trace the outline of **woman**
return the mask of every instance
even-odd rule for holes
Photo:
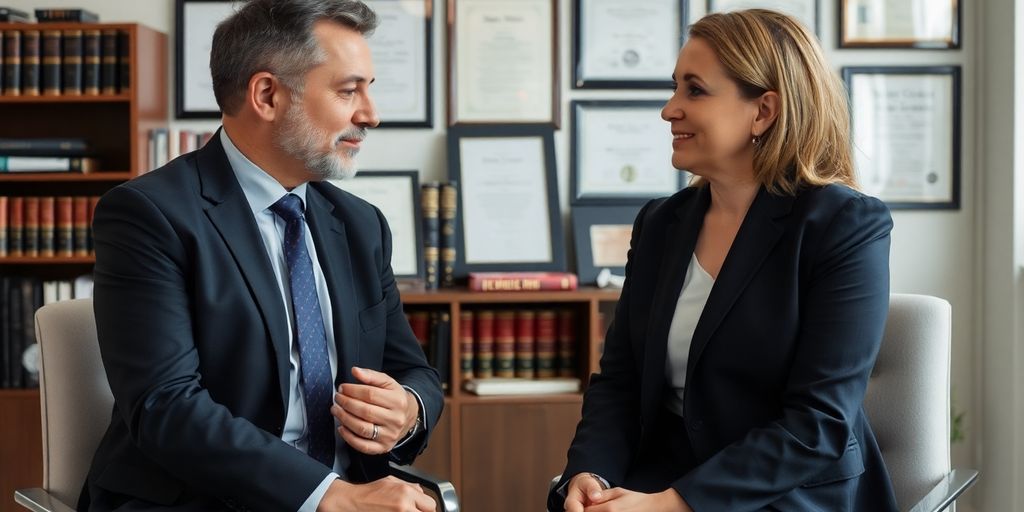
[[[709,15],[693,25],[674,72],[675,92],[661,113],[673,132],[673,166],[696,174],[695,184],[668,198],[652,201],[639,213],[634,226],[624,288],[607,336],[599,374],[594,375],[584,400],[582,419],[568,454],[568,465],[548,502],[552,510],[584,511],[741,511],[772,510],[895,511],[894,491],[861,404],[880,343],[888,308],[891,217],[884,203],[855,191],[846,101],[840,81],[828,66],[814,36],[791,17],[763,9]]]

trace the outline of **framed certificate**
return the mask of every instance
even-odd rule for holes
[[[214,95],[209,65],[213,34],[218,24],[235,12],[234,2],[214,0],[176,0],[175,39],[175,112],[177,119],[219,119],[221,114]]]
[[[628,3],[617,0],[575,0],[574,88],[667,88],[671,86],[671,76],[681,47],[688,15],[688,0],[634,0]]]
[[[627,256],[634,222],[641,205],[629,206],[573,206],[572,211],[572,223],[577,262],[577,272],[580,284],[595,284],[598,273],[607,267],[615,275],[624,275]]]
[[[449,61],[448,124],[547,124],[557,127],[559,123],[559,81],[557,47],[557,0],[448,0],[448,47]]]
[[[708,0],[708,13],[723,12],[754,8],[760,8],[778,11],[792,16],[801,22],[812,32],[820,35],[818,26],[819,12],[819,0]]]
[[[353,179],[339,180],[328,180],[333,184],[376,206],[384,216],[390,228],[392,237],[392,252],[391,265],[396,278],[409,278],[422,279],[424,275],[424,264],[422,235],[420,192],[417,170],[405,171],[360,171]]]
[[[843,76],[851,96],[851,109],[855,164],[858,180],[865,193],[879,197],[895,209],[958,209],[960,205],[960,143],[961,139],[960,66],[934,67],[843,67]]]
[[[564,271],[566,267],[556,178],[553,128],[534,125],[528,126],[475,127],[457,126],[448,130],[449,179],[460,184],[457,225],[455,277],[464,277],[471,271]]]
[[[671,195],[683,187],[689,178],[688,173],[672,168],[672,134],[669,126],[660,116],[664,101],[571,101],[572,127],[570,158],[571,203],[575,205],[584,204],[641,204],[652,198]]]
[[[376,75],[371,91],[381,123],[380,128],[432,127],[432,21],[432,0],[365,0],[366,4],[374,10],[380,21],[378,28],[367,39],[372,55]]]
[[[947,49],[960,48],[961,16],[961,0],[840,0],[840,29],[839,46],[846,48],[866,47],[883,48],[916,48]]]

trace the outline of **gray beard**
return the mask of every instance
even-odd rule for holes
[[[303,162],[308,171],[309,171],[321,180],[332,179],[352,179],[358,172],[354,159],[359,149],[344,148],[345,159],[335,152],[344,139],[363,139],[366,135],[366,128],[350,128],[335,137],[331,150],[325,151],[319,148],[322,141],[328,138],[328,134],[315,128],[310,122],[300,103],[294,102],[286,114],[276,144],[290,156]]]

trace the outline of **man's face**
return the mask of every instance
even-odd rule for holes
[[[341,179],[353,177],[356,172],[355,157],[368,128],[380,124],[368,87],[375,77],[370,50],[363,36],[354,30],[329,22],[318,22],[314,27],[314,34],[325,56],[324,61],[305,74],[305,87],[300,95],[293,94],[278,131],[276,141],[280,148],[294,158],[303,162],[314,179]]]

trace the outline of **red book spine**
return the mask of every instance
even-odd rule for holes
[[[558,355],[558,375],[564,377],[574,377],[576,373],[575,349],[576,345],[575,334],[575,316],[572,310],[561,310],[558,314],[558,333],[557,337]]]
[[[469,274],[469,289],[474,291],[495,292],[524,291],[557,291],[576,290],[578,283],[576,275],[563,272],[475,272]]]
[[[55,200],[54,196],[40,197],[39,208],[39,255],[42,257],[55,257]]]
[[[536,350],[535,324],[536,318],[535,312],[527,310],[516,311],[515,318],[516,342],[515,349],[516,353],[515,360],[515,376],[521,378],[526,378],[531,379],[535,377],[534,361]]]
[[[512,311],[498,311],[495,316],[495,375],[498,377],[510,378],[515,376],[515,313]]]
[[[494,376],[494,342],[495,312],[488,310],[476,312],[474,336],[475,340],[475,356],[476,370],[474,374],[476,378],[490,378]]]
[[[473,347],[474,338],[473,329],[474,319],[472,311],[460,311],[459,338],[460,342],[459,344],[462,380],[472,379],[474,375],[474,360]]]
[[[24,197],[11,197],[9,200],[9,239],[8,237],[9,246],[8,255],[12,257],[20,257],[24,254],[23,249],[24,211]]]
[[[8,256],[8,207],[9,200],[7,196],[0,196],[0,258]],[[6,300],[6,298],[0,297],[0,300]]]
[[[558,375],[556,365],[557,341],[557,316],[554,310],[542,310],[537,313],[536,332],[536,373],[538,378],[552,378]]]
[[[73,231],[73,254],[76,256],[86,256],[89,254],[88,247],[88,232],[89,228],[88,215],[88,197],[82,196],[77,196],[72,199],[73,211],[72,217]]]
[[[429,315],[427,311],[418,310],[407,314],[409,319],[410,325],[414,334],[425,354],[426,353],[429,341]]]
[[[67,196],[57,197],[56,204],[56,254],[60,257],[71,257],[73,254],[73,227],[72,198]]]
[[[27,257],[39,257],[39,197],[24,197],[24,219],[23,242],[23,255]]]

